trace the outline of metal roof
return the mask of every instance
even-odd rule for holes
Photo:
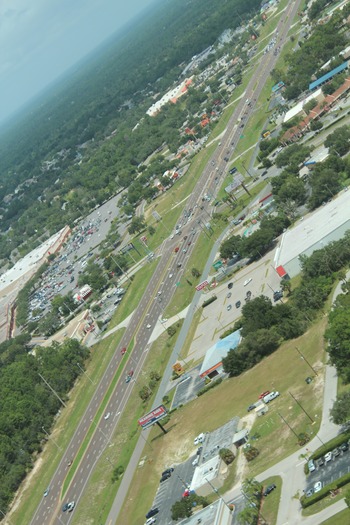
[[[348,60],[340,65],[313,82],[309,84],[309,90],[312,90],[316,88],[331,78],[338,73],[348,68]]]

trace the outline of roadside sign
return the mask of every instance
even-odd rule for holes
[[[144,429],[145,429],[151,426],[155,423],[163,418],[167,415],[167,411],[164,405],[160,405],[154,409],[150,412],[138,420],[139,425]]]
[[[221,260],[216,261],[213,265],[214,269],[217,270],[222,267],[223,264]]]
[[[196,288],[197,291],[200,291],[209,285],[208,281],[206,280],[202,282],[197,285]]]

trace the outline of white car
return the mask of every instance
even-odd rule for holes
[[[104,417],[105,420],[108,420],[111,414],[110,412],[107,412]]]
[[[194,445],[197,446],[201,443],[203,443],[205,438],[205,434],[203,433],[199,434],[194,440]]]
[[[252,280],[252,278],[250,278],[244,281],[244,286],[247,286]]]
[[[173,276],[173,274],[171,272],[169,275],[169,278],[172,278]]]
[[[316,493],[322,489],[322,483],[323,482],[319,481],[315,483],[314,486],[314,493]]]
[[[332,452],[330,451],[326,453],[324,457],[325,462],[327,463],[332,460]]]
[[[192,460],[192,465],[195,466],[197,465],[199,461],[199,457],[197,455],[193,461]]]
[[[68,512],[72,512],[75,506],[75,502],[73,501],[68,503],[68,509],[67,507]]]
[[[151,328],[151,324],[147,324],[146,328],[147,326],[147,329],[150,329]]]

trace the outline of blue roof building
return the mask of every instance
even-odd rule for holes
[[[349,63],[348,60],[321,77],[313,82],[309,84],[309,90],[311,91],[317,88],[321,85],[323,84],[337,74],[343,71],[348,68]]]
[[[232,349],[236,349],[241,339],[240,330],[238,330],[228,335],[228,336],[223,339],[219,339],[207,352],[203,361],[199,376],[204,377],[212,374],[217,375],[221,371],[222,367],[222,359],[227,356],[228,352]]]

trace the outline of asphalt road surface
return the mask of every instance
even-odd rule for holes
[[[185,253],[181,251],[180,258],[174,256],[175,238],[165,243],[162,256],[136,311],[135,311],[120,343],[80,422],[50,483],[50,493],[40,503],[32,520],[31,524],[67,524],[71,522],[74,513],[62,513],[62,504],[68,501],[75,501],[77,507],[96,464],[102,453],[110,444],[111,438],[134,385],[134,381],[127,384],[122,376],[108,401],[106,408],[113,416],[106,420],[102,417],[98,424],[93,421],[122,359],[120,349],[128,346],[132,338],[137,342],[132,354],[134,364],[134,379],[137,379],[147,352],[150,330],[145,326],[150,323],[153,328],[159,317],[173,295],[177,281],[183,271],[188,257],[194,245],[193,241]],[[251,105],[242,99],[229,121],[219,146],[214,153],[186,204],[187,215],[192,213],[192,217],[182,229],[182,235],[188,235],[199,227],[204,229],[209,215],[207,202],[202,200],[209,194],[213,196],[217,193],[219,173],[223,173],[226,165],[224,157],[229,156],[228,151],[232,154],[243,129],[238,127],[237,123],[243,116],[246,123],[266,81],[278,58],[278,52],[275,56],[271,51],[262,59],[246,89],[246,96]],[[96,426],[95,431],[84,456],[76,467],[74,476],[63,502],[61,500],[61,490],[69,468],[69,463],[73,462],[85,437],[91,426]],[[290,26],[297,9],[299,2],[289,4],[277,27],[279,33],[278,48],[284,44]],[[155,300],[156,294],[160,289],[162,300]],[[115,522],[120,508],[111,519]],[[176,267],[181,262],[181,268]]]

